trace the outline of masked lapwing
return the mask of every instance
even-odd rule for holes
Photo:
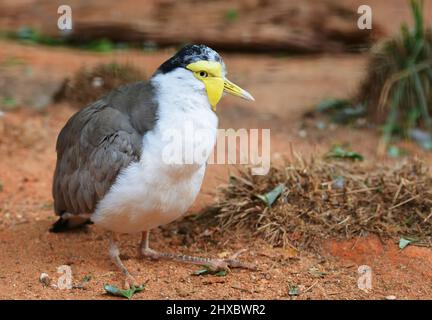
[[[225,65],[219,54],[205,45],[187,45],[160,66],[148,82],[140,82],[122,86],[82,109],[70,118],[59,134],[56,147],[57,159],[53,184],[54,209],[59,218],[50,230],[54,232],[61,232],[91,222],[110,232],[109,249],[110,257],[126,277],[125,286],[138,285],[121,261],[116,243],[118,233],[142,233],[140,251],[143,256],[155,259],[169,259],[208,266],[214,270],[230,267],[247,266],[234,259],[211,259],[156,252],[149,247],[149,233],[151,229],[171,222],[184,215],[194,202],[200,190],[206,168],[206,162],[216,142],[218,122],[216,107],[224,92],[249,100],[254,100],[250,94],[227,79]],[[173,156],[176,143],[182,143],[181,151],[199,149],[201,157],[191,157],[183,151],[180,160]],[[183,147],[192,143],[192,148]]]

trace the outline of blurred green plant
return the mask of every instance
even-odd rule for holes
[[[9,39],[19,41],[23,43],[36,44],[51,46],[61,46],[76,47],[87,50],[98,52],[110,52],[116,49],[129,49],[130,45],[126,43],[115,43],[108,39],[104,38],[81,42],[64,37],[53,37],[42,34],[40,31],[34,28],[25,26],[26,27],[21,27],[18,31],[14,32],[8,32],[0,33],[5,37]]]
[[[387,151],[387,155],[392,158],[399,158],[404,156],[408,154],[408,152],[404,149],[395,145],[389,145]]]
[[[233,8],[229,8],[225,13],[225,15],[224,17],[226,22],[232,23],[238,20],[239,16],[239,14],[237,10]]]
[[[361,154],[354,151],[348,150],[343,147],[338,145],[334,145],[331,149],[325,156],[327,158],[346,159],[356,161],[362,161],[365,159],[364,158]]]
[[[12,57],[7,57],[1,64],[0,62],[0,67],[12,67],[25,65],[27,63],[22,59],[21,58],[14,56],[10,56]]]
[[[0,108],[4,110],[11,110],[15,108],[18,105],[16,100],[12,97],[8,96],[1,98],[0,103]]]
[[[317,107],[316,111],[327,114],[330,118],[332,122],[340,124],[348,124],[353,122],[356,120],[365,116],[365,107],[361,104],[355,105],[352,101],[345,99],[328,98],[321,100]]]
[[[9,38],[16,39],[22,42],[40,44],[53,46],[58,45],[64,45],[65,41],[60,38],[54,38],[44,35],[39,31],[31,27],[25,27],[20,28],[17,32],[9,34]]]
[[[432,120],[431,116],[432,106],[432,28],[426,28],[424,20],[424,5],[423,0],[409,0],[414,23],[414,27],[410,28],[404,23],[401,28],[400,34],[379,44],[372,52],[368,68],[368,75],[361,88],[359,98],[366,106],[368,116],[377,123],[384,123],[383,130],[383,145],[387,146],[393,137],[401,135],[407,137],[410,129],[417,128],[422,128],[432,133]]]
[[[285,188],[286,187],[282,184],[279,185],[267,193],[265,194],[257,194],[256,197],[262,200],[267,206],[267,207],[271,208],[272,205],[283,192]]]
[[[400,33],[394,37],[380,43],[371,51],[366,78],[361,85],[358,96],[354,100],[332,99],[323,99],[317,107],[317,111],[328,114],[333,122],[347,124],[358,118],[367,118],[376,124],[382,124],[382,139],[379,147],[381,154],[386,150],[389,155],[395,156],[397,152],[390,144],[393,139],[403,137],[411,138],[426,150],[432,150],[432,28],[425,26],[424,15],[424,0],[410,0],[409,3],[414,23],[412,29],[406,24],[402,24]]]
[[[110,52],[114,50],[115,46],[112,41],[111,41],[108,39],[102,38],[104,39],[100,39],[92,41],[85,45],[84,48],[91,51],[100,52]]]

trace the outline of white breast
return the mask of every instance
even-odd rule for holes
[[[148,230],[170,222],[180,217],[190,208],[199,192],[205,172],[207,158],[191,157],[189,153],[182,152],[181,163],[172,163],[173,158],[166,155],[172,155],[172,149],[187,151],[196,150],[208,156],[211,152],[216,141],[217,125],[217,116],[212,112],[205,92],[204,85],[185,69],[178,69],[170,73],[158,75],[151,79],[156,88],[156,98],[158,102],[158,120],[156,126],[143,137],[142,155],[140,161],[132,164],[120,173],[110,190],[100,202],[91,218],[94,223],[108,230],[124,233],[132,233]],[[178,149],[179,142],[183,148]],[[191,127],[193,131],[191,136]]]

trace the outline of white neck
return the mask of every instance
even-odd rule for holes
[[[177,148],[178,144],[183,151],[183,164],[193,164],[193,166],[186,166],[193,170],[205,165],[207,159],[196,161],[195,157],[190,155],[190,147],[194,150],[202,150],[209,156],[215,144],[216,140],[218,120],[216,115],[212,110],[208,100],[204,84],[200,80],[196,79],[190,70],[179,68],[165,74],[157,74],[150,80],[155,89],[155,98],[158,104],[158,109],[157,113],[158,119],[154,130],[145,135],[143,150],[150,148],[154,151],[145,154],[159,154],[162,158],[167,149],[167,145],[173,146]],[[180,169],[184,172],[185,166],[181,165],[168,166],[170,171]],[[164,161],[160,159],[162,165]],[[193,163],[190,162],[193,157]]]
[[[185,111],[195,110],[196,108],[203,109],[201,108],[212,110],[207,97],[204,83],[196,78],[191,71],[183,68],[178,68],[165,74],[159,73],[152,77],[150,81],[156,90],[156,95],[158,99],[159,107],[164,107],[165,104],[170,104],[170,106],[166,105],[167,109],[179,108]]]

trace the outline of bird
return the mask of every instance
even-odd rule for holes
[[[169,223],[185,215],[194,202],[200,190],[207,165],[208,157],[215,146],[218,126],[217,104],[225,93],[253,101],[252,95],[228,79],[225,63],[216,51],[203,44],[190,44],[185,46],[161,65],[148,80],[123,85],[108,93],[71,116],[58,135],[56,146],[57,158],[52,187],[55,213],[59,218],[51,227],[50,232],[63,232],[91,223],[109,232],[109,256],[124,276],[124,288],[139,286],[136,280],[122,262],[118,245],[118,235],[141,233],[140,255],[152,259],[167,259],[206,266],[214,270],[226,269],[230,267],[254,267],[236,259],[239,253],[228,259],[214,259],[159,252],[150,248],[149,243],[150,230]],[[188,144],[199,148],[201,157],[195,157],[190,161],[188,154],[179,152],[180,156],[174,156],[170,149],[175,149],[179,141],[184,142],[179,150],[185,149]],[[188,125],[201,134],[193,134],[186,129]],[[167,139],[167,135],[177,139]]]

